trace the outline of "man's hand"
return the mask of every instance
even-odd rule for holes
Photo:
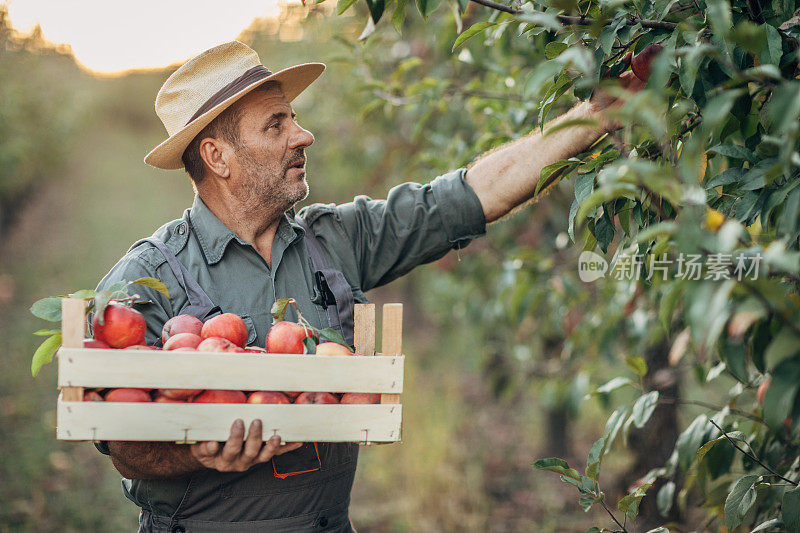
[[[223,444],[213,441],[197,443],[190,446],[191,453],[195,460],[205,467],[223,472],[243,472],[255,465],[271,460],[273,456],[282,454],[299,448],[303,443],[293,443],[281,444],[281,438],[277,435],[264,442],[262,434],[262,424],[260,420],[255,420],[251,423],[246,439],[245,434],[244,422],[238,418],[232,425],[230,435],[227,441]]]

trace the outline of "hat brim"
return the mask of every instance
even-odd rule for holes
[[[295,98],[321,75],[325,68],[323,63],[306,63],[287,68],[249,85],[200,116],[161,143],[144,157],[144,162],[154,167],[167,170],[180,169],[184,168],[182,154],[197,134],[226,109],[245,95],[259,86],[271,80],[280,82],[287,102],[291,102]]]

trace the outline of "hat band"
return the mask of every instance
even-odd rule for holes
[[[235,94],[258,80],[271,76],[273,73],[262,65],[258,65],[249,69],[241,75],[226,85],[207,100],[188,121],[187,125],[205,113]]]

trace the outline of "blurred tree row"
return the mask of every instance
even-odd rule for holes
[[[10,24],[6,6],[0,6],[0,71],[3,75],[0,87],[0,236],[28,195],[46,182],[63,174],[65,162],[70,148],[71,135],[75,132],[81,118],[82,107],[78,88],[70,83],[83,77],[70,54],[44,41],[38,26],[29,36],[19,37]]]

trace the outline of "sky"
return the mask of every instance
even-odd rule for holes
[[[137,68],[157,68],[184,61],[202,51],[222,42],[234,39],[257,17],[277,17],[281,6],[294,0],[1,0],[7,7],[12,25],[20,32],[27,33],[38,23],[41,27],[44,37],[53,43],[70,45],[78,61],[86,67],[97,72],[110,73]]]

